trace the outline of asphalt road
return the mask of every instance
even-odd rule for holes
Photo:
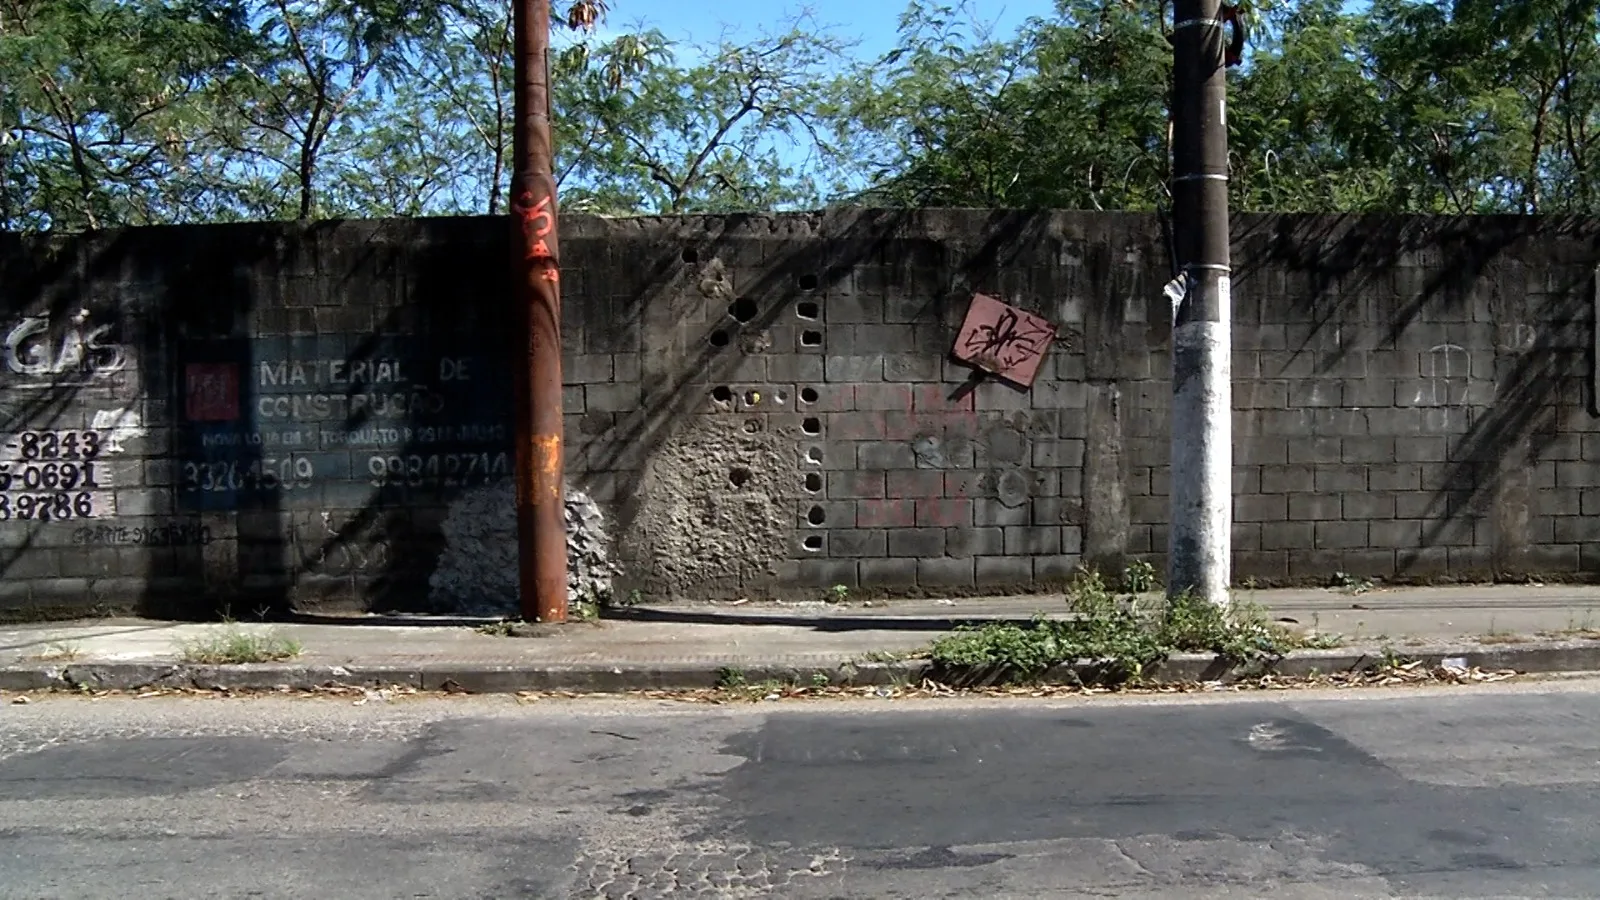
[[[812,898],[1267,897],[1600,897],[1600,684],[1572,683],[1449,689],[996,703],[863,701],[706,707],[611,701],[518,704],[507,698],[352,703],[347,699],[53,699],[0,707],[0,898],[205,897],[385,898],[750,897]]]

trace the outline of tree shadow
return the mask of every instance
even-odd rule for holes
[[[1339,410],[1308,410],[1336,430],[1359,425],[1361,437],[1444,438],[1447,449],[1436,458],[1422,451],[1398,460],[1422,468],[1422,482],[1413,488],[1432,495],[1421,508],[1397,512],[1397,518],[1423,520],[1416,546],[1395,546],[1394,572],[1371,572],[1401,579],[1472,579],[1573,574],[1579,563],[1537,546],[1554,540],[1537,526],[1536,480],[1553,487],[1553,468],[1534,476],[1534,467],[1577,418],[1586,418],[1584,381],[1594,365],[1586,332],[1592,321],[1592,271],[1600,228],[1594,221],[1562,217],[1480,216],[1451,217],[1251,215],[1234,220],[1235,274],[1257,325],[1284,327],[1286,370],[1259,372],[1260,378],[1344,378],[1345,398]],[[1391,356],[1410,369],[1379,371],[1378,360]],[[1379,392],[1392,381],[1395,393],[1385,402]],[[1382,459],[1361,460],[1382,468]]]
[[[503,217],[156,228],[37,238],[0,234],[0,282],[8,338],[28,315],[47,325],[4,348],[3,434],[106,432],[105,485],[92,492],[85,520],[0,522],[0,601],[42,615],[128,608],[157,616],[459,611],[434,588],[453,527],[481,518],[458,553],[486,555],[502,583],[511,534],[511,368],[517,336]],[[808,422],[836,410],[806,388],[853,385],[852,359],[885,358],[889,333],[909,329],[906,355],[939,367],[903,384],[936,385],[944,402],[971,401],[947,355],[972,292],[1083,304],[1082,315],[1059,332],[1060,351],[1084,356],[1084,381],[1146,391],[1126,404],[1155,411],[1162,375],[1128,368],[1130,355],[1158,355],[1171,327],[1158,289],[1168,262],[1153,251],[1160,230],[1151,216],[982,210],[837,210],[820,213],[619,220],[573,217],[563,222],[568,483],[608,509],[612,535],[637,536],[653,527],[651,468],[687,431],[714,422],[731,433],[770,434],[783,454],[766,473],[741,473],[768,494],[757,513],[782,516],[782,542],[761,574],[692,559],[702,597],[803,582],[798,566],[819,556],[799,541],[830,529],[808,527],[810,451],[827,443]],[[1536,492],[1551,487],[1580,421],[1590,368],[1591,266],[1600,226],[1586,220],[1271,215],[1235,219],[1236,318],[1282,344],[1262,348],[1260,380],[1337,380],[1346,392],[1337,406],[1289,405],[1319,434],[1346,436],[1339,423],[1360,423],[1362,438],[1450,437],[1441,459],[1424,461],[1418,544],[1391,548],[1399,574],[1529,571],[1552,562]],[[1384,354],[1447,366],[1441,371],[1369,372]],[[76,327],[112,326],[58,373]],[[1060,485],[1063,515],[1081,525],[1088,487]],[[1094,477],[1126,477],[1134,450],[1118,450],[1115,465]],[[672,587],[637,571],[618,591]],[[1118,244],[1150,244],[1141,262],[1117,256]],[[1376,385],[1391,392],[1383,405],[1350,399]],[[1081,275],[1064,276],[1063,255],[1082,252]],[[890,411],[858,411],[863,428],[876,427]],[[93,370],[121,352],[126,364],[112,373]],[[311,374],[290,384],[294,362]]]

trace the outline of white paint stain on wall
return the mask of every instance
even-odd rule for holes
[[[1533,326],[1518,323],[1514,328],[1512,349],[1518,352],[1525,352],[1534,348],[1537,341],[1538,335],[1537,329]]]
[[[92,415],[90,429],[103,435],[104,445],[103,452],[109,454],[120,454],[126,452],[125,444],[143,437],[146,432],[140,411],[137,407],[122,407],[95,411]]]
[[[516,518],[513,480],[508,479],[467,491],[452,504],[441,529],[447,543],[430,580],[430,601],[435,611],[475,616],[513,615],[518,609]],[[569,602],[601,602],[611,597],[612,579],[618,573],[609,556],[610,546],[601,509],[584,492],[568,488],[566,500]]]

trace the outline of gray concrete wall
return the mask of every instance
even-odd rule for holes
[[[1046,587],[1086,563],[1117,570],[1134,557],[1161,564],[1166,540],[1169,252],[1158,220],[1129,214],[928,211],[621,220],[568,217],[563,230],[568,459],[582,588],[668,599],[809,593],[840,585],[934,592]],[[12,478],[0,493],[0,608],[13,617],[132,607],[149,612],[370,609],[490,611],[513,603],[508,380],[511,326],[502,223],[480,219],[156,228],[40,239],[0,236],[1,461]],[[1589,394],[1596,223],[1522,218],[1434,219],[1269,216],[1235,222],[1235,577],[1266,583],[1333,580],[1337,573],[1384,578],[1582,577],[1600,569],[1592,544],[1600,475],[1600,431]],[[973,291],[1037,311],[1060,329],[1032,389],[981,379],[948,356]]]

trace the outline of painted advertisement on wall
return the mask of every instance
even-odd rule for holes
[[[326,336],[195,343],[184,348],[181,383],[184,454],[178,475],[179,503],[188,508],[225,510],[269,503],[277,507],[356,508],[380,494],[397,500],[456,492],[511,477],[510,380],[503,361],[488,353],[422,337]]]
[[[0,381],[10,396],[0,437],[0,522],[56,523],[115,517],[116,460],[127,452],[127,442],[141,436],[133,354],[126,322],[113,311],[70,308],[23,315],[0,326]]]

